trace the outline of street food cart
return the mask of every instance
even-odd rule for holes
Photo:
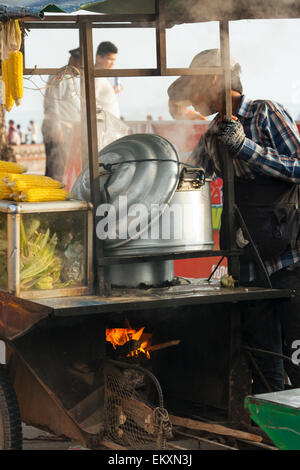
[[[184,375],[176,377],[176,363],[161,374],[162,388],[152,371],[143,363],[119,361],[119,356],[107,353],[106,330],[122,326],[126,320],[137,329],[147,324],[155,330],[161,321],[165,332],[178,322],[184,332],[195,322],[194,333],[201,318],[201,339],[194,338],[199,348],[189,378],[197,370],[202,382],[194,389],[205,405],[220,406],[230,426],[223,433],[236,433],[241,440],[249,438],[243,433],[250,425],[243,401],[249,390],[249,375],[241,338],[240,323],[240,307],[242,302],[289,298],[293,293],[288,290],[273,289],[258,252],[252,244],[254,258],[265,279],[265,287],[260,288],[228,287],[202,279],[182,281],[175,285],[145,289],[110,286],[105,277],[105,269],[109,266],[194,258],[227,257],[229,273],[238,281],[241,251],[235,247],[233,230],[235,217],[243,221],[234,201],[233,168],[230,159],[225,156],[224,184],[224,203],[228,217],[228,234],[231,246],[226,250],[204,249],[175,250],[118,256],[106,255],[102,241],[93,236],[98,220],[95,209],[101,204],[101,178],[98,157],[94,77],[168,76],[202,74],[221,74],[224,78],[224,115],[231,116],[229,49],[229,20],[261,18],[299,18],[300,8],[293,2],[271,2],[274,8],[253,2],[225,2],[156,0],[140,2],[107,0],[102,2],[91,2],[86,8],[96,14],[34,16],[30,9],[5,10],[7,16],[19,18],[28,29],[62,28],[79,30],[86,107],[88,155],[91,196],[91,203],[72,201],[55,203],[21,204],[2,203],[0,213],[7,223],[8,245],[7,284],[0,288],[0,337],[6,343],[6,363],[0,370],[0,448],[21,448],[21,421],[70,439],[90,448],[98,448],[106,442],[123,443],[123,448],[141,448],[141,442],[160,448],[168,446],[171,425],[184,426],[178,417],[167,417],[163,399],[166,389],[180,382],[179,393],[183,398],[186,388],[194,388]],[[73,233],[76,224],[81,229],[75,238],[85,248],[81,253],[85,273],[80,283],[37,292],[29,288],[20,277],[18,250],[22,241],[22,217],[32,220],[36,214],[47,221],[50,217],[59,218],[52,223],[58,227],[60,219],[67,233]],[[93,67],[92,29],[106,27],[150,27],[156,30],[157,67],[152,69],[128,69],[98,70]],[[168,68],[166,62],[166,29],[177,23],[219,21],[222,66],[202,69]],[[129,382],[133,382],[132,371],[139,372],[146,369],[145,375],[152,380],[156,396],[152,409],[149,396],[144,404],[134,390],[129,391]],[[57,74],[57,69],[28,69],[25,64],[24,75]],[[214,331],[213,324],[216,320],[225,327],[221,333]],[[223,434],[217,424],[213,425],[213,434]],[[114,375],[117,385],[110,387],[108,379]],[[133,428],[140,439],[135,440],[130,433]],[[261,437],[251,434],[253,442],[261,441]],[[125,385],[126,367],[131,371]],[[218,352],[213,358],[213,350],[217,344]],[[180,340],[177,336],[162,340]],[[129,422],[131,431],[124,430]],[[75,225],[72,214],[77,217]]]

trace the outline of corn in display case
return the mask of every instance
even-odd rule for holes
[[[32,299],[81,295],[92,293],[93,281],[93,262],[92,258],[93,240],[93,220],[92,205],[84,201],[71,200],[50,202],[30,203],[7,201],[0,201],[0,289],[6,291],[22,298]]]

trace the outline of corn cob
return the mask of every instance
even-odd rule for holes
[[[27,202],[38,202],[55,201],[66,200],[69,192],[63,189],[50,188],[36,187],[34,188],[28,188],[21,192],[20,196],[20,200]]]
[[[10,181],[11,175],[16,175],[14,174],[0,171],[0,182],[4,182],[8,183]]]
[[[8,179],[11,181],[7,184],[15,190],[20,192],[28,188],[35,187],[61,188],[64,186],[61,182],[46,176],[26,174],[18,174],[20,175],[15,175]]]
[[[23,97],[23,56],[21,51],[15,51],[9,53],[8,64],[8,81],[11,94],[12,98],[14,99],[17,106],[20,105]]]
[[[10,188],[4,183],[1,183],[0,181],[0,200],[6,199],[4,200],[11,199],[11,194],[12,192]]]
[[[2,63],[2,80],[4,84],[4,92],[5,98],[4,103],[6,111],[8,111],[9,112],[12,108],[14,104],[14,100],[12,96],[10,85],[9,77],[8,60],[3,60]]]
[[[26,171],[28,169],[22,165],[17,163],[0,160],[0,173],[9,173],[20,174]]]

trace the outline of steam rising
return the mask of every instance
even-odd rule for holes
[[[228,20],[255,19],[295,18],[300,17],[300,6],[298,1],[294,0],[268,0],[268,2],[263,2],[260,0],[204,0],[173,0],[166,3],[170,5],[169,10],[169,17],[167,23],[168,26],[185,22],[200,22],[205,21]]]

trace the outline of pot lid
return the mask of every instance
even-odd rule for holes
[[[113,248],[123,245],[133,239],[139,238],[142,233],[145,238],[150,237],[149,228],[161,215],[172,198],[177,187],[180,175],[179,160],[177,152],[171,143],[163,137],[152,134],[133,134],[121,138],[109,144],[99,152],[100,171],[107,174],[101,176],[101,201],[109,205],[111,212],[111,228],[106,228],[108,235],[104,240],[105,248]],[[90,201],[90,190],[89,169],[85,168],[77,179],[71,191],[74,197]]]

